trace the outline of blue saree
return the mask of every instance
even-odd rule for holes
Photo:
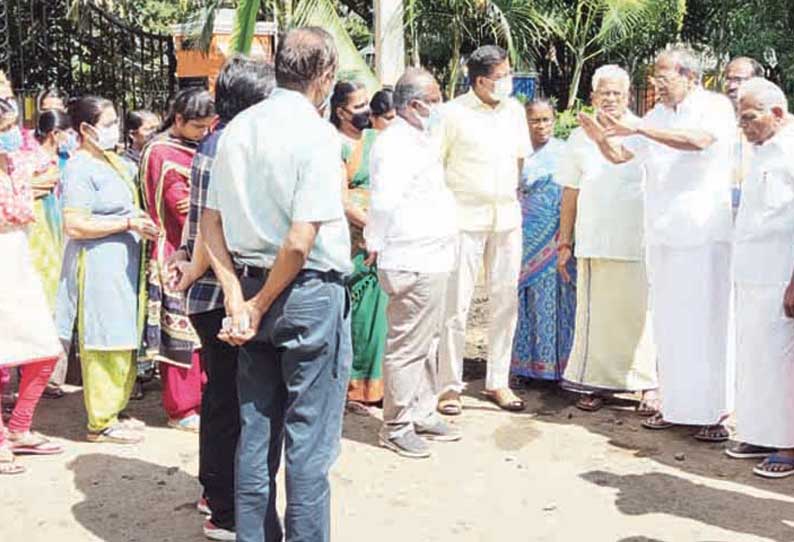
[[[560,380],[571,350],[574,332],[576,293],[575,288],[575,261],[571,261],[568,268],[573,282],[565,284],[557,272],[557,247],[560,223],[560,205],[563,189],[554,180],[557,163],[564,149],[564,142],[552,138],[545,146],[525,159],[520,192],[522,212],[523,246],[522,268],[519,280],[519,316],[513,346],[511,376],[549,380]]]

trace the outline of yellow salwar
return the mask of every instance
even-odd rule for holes
[[[83,385],[83,394],[88,420],[88,430],[93,433],[98,433],[117,423],[119,413],[126,408],[137,376],[137,370],[135,352],[131,350],[89,350],[84,347],[84,331],[83,310],[85,275],[85,258],[81,257],[78,264],[79,291],[78,296],[78,322],[79,352]]]

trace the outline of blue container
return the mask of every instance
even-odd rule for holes
[[[538,79],[537,75],[533,73],[516,73],[513,78],[513,95],[516,97],[520,97],[525,101],[530,101],[534,99],[537,93]]]

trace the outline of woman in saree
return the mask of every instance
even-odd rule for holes
[[[159,363],[163,388],[162,401],[170,427],[186,431],[199,432],[203,375],[199,358],[200,341],[186,314],[184,293],[171,288],[166,260],[181,246],[183,230],[190,204],[189,200],[191,167],[199,142],[207,133],[215,117],[213,97],[204,89],[190,88],[179,91],[173,101],[162,132],[151,141],[145,149],[141,159],[140,183],[146,211],[162,233],[157,242],[152,244],[149,251],[148,282],[149,301],[146,334],[147,356]]]
[[[0,475],[20,474],[26,469],[15,462],[15,455],[29,454],[48,455],[61,453],[63,448],[31,430],[34,412],[55,365],[62,352],[40,280],[31,263],[26,229],[35,219],[33,208],[33,190],[29,183],[34,170],[14,159],[19,152],[21,143],[16,111],[6,99],[0,99],[0,251],[4,256],[4,262],[0,269],[0,281],[8,286],[0,297],[0,326],[3,330],[3,338],[0,342],[0,368],[20,367],[19,393],[6,428],[0,415]]]
[[[141,421],[119,418],[127,404],[136,374],[136,356],[141,340],[144,310],[143,293],[142,240],[155,240],[160,230],[143,212],[134,179],[136,171],[113,151],[119,139],[119,123],[113,103],[100,97],[86,96],[71,103],[69,109],[72,125],[79,134],[80,146],[64,169],[62,198],[64,231],[67,238],[56,304],[56,324],[61,341],[68,345],[71,341],[75,324],[82,373],[84,401],[88,417],[88,441],[109,443],[134,444],[142,441]]]
[[[355,269],[350,281],[352,305],[351,328],[354,358],[348,392],[348,400],[351,405],[372,405],[380,402],[383,397],[382,365],[387,329],[386,305],[389,299],[379,286],[376,267],[366,264],[367,252],[363,238],[369,201],[369,168],[370,152],[377,133],[370,129],[370,110],[366,90],[359,82],[338,82],[331,100],[331,121],[337,129],[342,140],[345,178],[345,210],[351,231],[352,257]]]
[[[572,346],[575,314],[575,263],[572,258],[569,270],[572,279],[570,283],[564,282],[557,271],[557,245],[559,236],[562,189],[554,180],[558,160],[562,159],[563,142],[553,137],[555,109],[548,101],[538,100],[527,104],[526,112],[533,152],[525,159],[519,191],[522,206],[523,248],[522,268],[519,281],[519,318],[514,339],[511,375],[520,379],[560,380]]]

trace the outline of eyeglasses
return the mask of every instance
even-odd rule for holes
[[[750,80],[752,77],[742,77],[736,76],[734,77],[727,77],[725,78],[725,82],[729,84],[737,84],[739,85],[745,82]]]

